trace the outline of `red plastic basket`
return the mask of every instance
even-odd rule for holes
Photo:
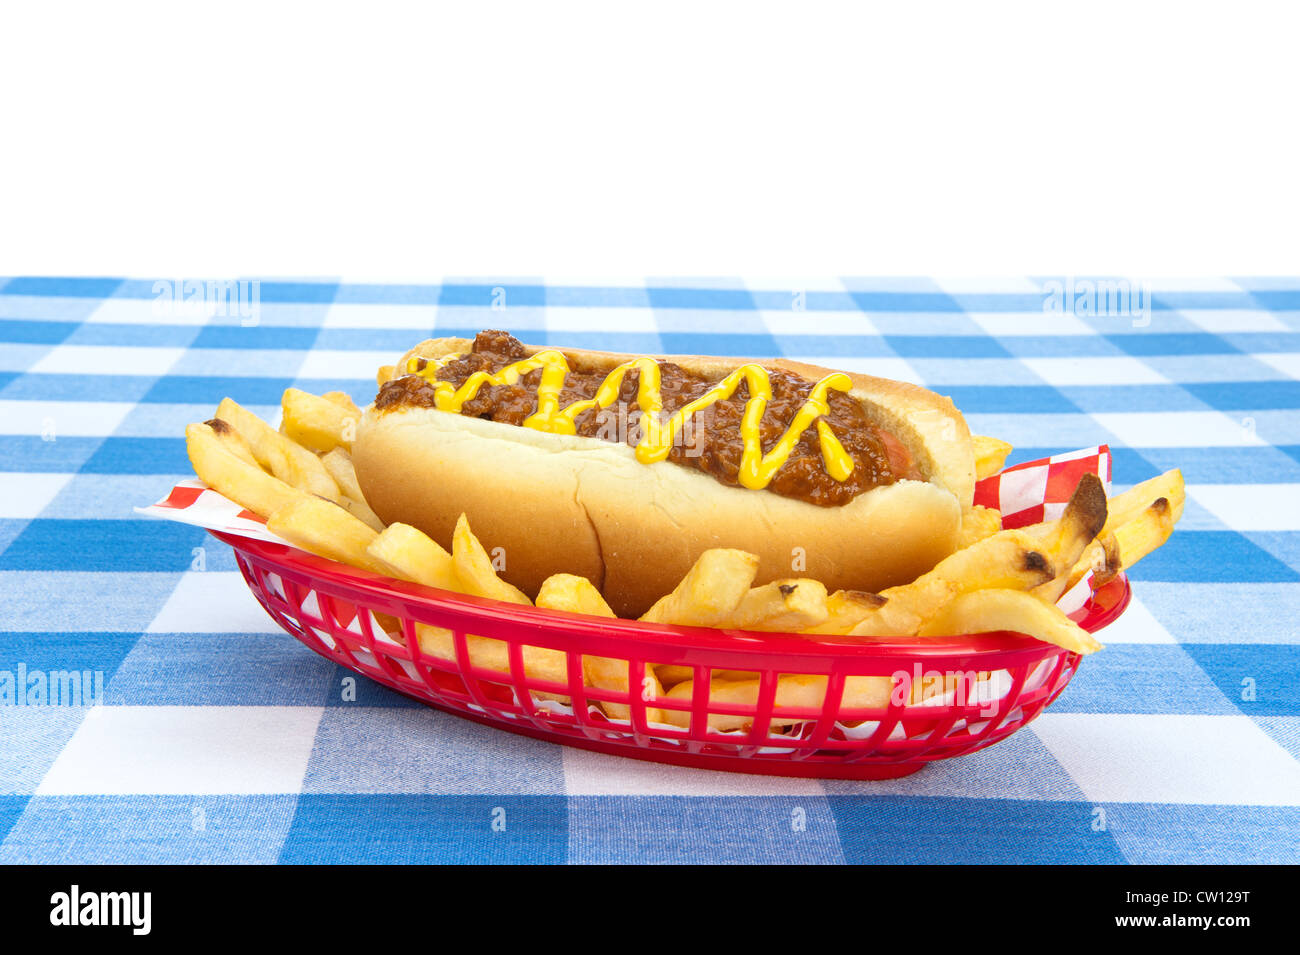
[[[319,654],[395,690],[448,712],[529,736],[613,754],[719,770],[830,778],[882,779],[912,774],[930,761],[964,754],[998,742],[1034,718],[1061,693],[1077,669],[1080,655],[1020,634],[1006,633],[865,643],[856,638],[803,636],[667,626],[571,614],[480,599],[389,579],[276,544],[212,531],[233,548],[240,568],[259,602],[282,627]],[[1098,591],[1072,618],[1093,632],[1122,614],[1131,594],[1123,574]],[[642,686],[648,666],[687,666],[694,672],[694,694],[687,700],[643,699]],[[758,683],[755,702],[727,704],[708,698],[713,671],[751,671]],[[934,693],[919,702],[905,690],[891,694],[887,704],[857,702],[858,677],[886,678],[906,687],[900,673],[921,687],[928,673]],[[627,661],[628,691],[607,690],[584,684],[584,655]],[[777,699],[782,676],[826,682],[819,706],[789,707]],[[525,672],[524,647],[563,652],[567,679],[555,683]],[[509,669],[486,669],[471,663],[470,634],[503,641]],[[451,630],[455,659],[430,655],[419,648],[417,623]],[[601,702],[626,706],[628,719],[610,718],[600,707]],[[651,724],[647,716],[657,710],[671,719]],[[709,725],[715,723],[743,724],[731,731]],[[389,618],[390,634],[373,615]]]

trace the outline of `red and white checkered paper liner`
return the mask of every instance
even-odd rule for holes
[[[1111,492],[1112,458],[1108,444],[1056,455],[1047,458],[1015,465],[976,483],[974,504],[1001,510],[1003,527],[1019,527],[1059,518],[1083,474],[1092,473],[1101,476],[1108,498]]]
[[[268,531],[264,519],[227,498],[196,478],[182,481],[174,486],[164,499],[150,506],[133,508],[137,513],[249,538],[289,545],[287,541]]]
[[[1112,459],[1107,444],[1013,466],[976,483],[974,504],[1000,509],[1004,527],[1018,527],[1060,517],[1082,474],[1093,473],[1101,476],[1109,497]],[[195,479],[179,482],[164,499],[150,506],[134,508],[137,513],[255,539],[291,545],[268,530],[263,519]],[[1090,575],[1059,602],[1068,613],[1081,607],[1091,593]]]

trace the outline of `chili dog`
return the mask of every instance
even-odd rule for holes
[[[424,341],[380,375],[379,393],[358,424],[352,450],[357,479],[369,505],[385,523],[410,523],[446,546],[463,512],[490,551],[505,556],[501,577],[531,595],[555,572],[588,577],[619,616],[638,616],[677,583],[706,548],[738,548],[759,556],[757,585],[797,574],[817,578],[833,589],[876,591],[914,579],[959,547],[963,509],[972,505],[976,461],[967,424],[949,399],[914,385],[780,360],[637,356],[522,344],[502,331]]]

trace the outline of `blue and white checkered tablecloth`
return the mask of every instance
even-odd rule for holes
[[[262,280],[250,309],[154,280],[8,278],[0,289],[0,862],[1098,862],[1300,862],[1300,280],[1158,281],[1126,303],[1083,280],[843,280],[790,284],[736,281],[647,281],[613,286],[489,279],[416,286]],[[1135,601],[1056,703],[1030,726],[991,748],[892,782],[813,781],[697,771],[573,750],[487,728],[425,707],[363,680],[354,701],[343,698],[343,672],[277,629],[245,589],[229,550],[197,529],[133,515],[191,473],[181,433],[229,395],[274,421],[283,388],[345,389],[362,405],[373,397],[373,370],[427,335],[468,334],[500,326],[527,340],[633,352],[787,356],[919,382],[953,397],[975,430],[1014,442],[1012,463],[1107,441],[1113,449],[1116,490],[1177,465],[1189,483],[1185,515],[1174,539],[1132,572]],[[37,692],[72,671],[88,674],[79,706]]]

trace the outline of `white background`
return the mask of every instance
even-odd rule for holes
[[[0,274],[309,275],[405,279],[461,275],[569,278],[696,274],[1002,275],[1099,271],[1131,275],[1296,274],[1300,260],[1297,113],[1300,72],[1294,4],[999,3],[894,5],[659,3],[480,3],[422,9],[369,2],[348,6],[253,3],[6,6],[0,17]]]

